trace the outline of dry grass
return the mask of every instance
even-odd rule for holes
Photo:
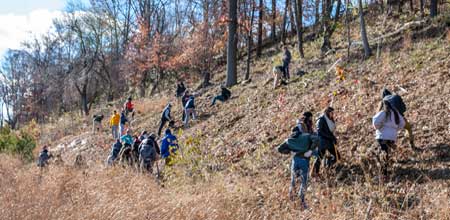
[[[90,120],[67,117],[54,124],[43,126],[43,137],[47,142],[58,140],[65,166],[52,165],[42,174],[34,165],[27,165],[10,156],[0,155],[0,212],[3,219],[334,219],[450,219],[450,118],[448,114],[450,107],[450,63],[448,38],[407,41],[408,50],[397,51],[385,48],[379,61],[372,58],[365,62],[354,61],[346,66],[346,81],[336,82],[334,74],[324,72],[340,55],[331,55],[320,61],[295,63],[293,68],[307,69],[309,74],[301,78],[295,78],[287,87],[272,90],[270,85],[264,85],[265,74],[256,74],[252,83],[233,87],[233,98],[226,103],[210,108],[208,103],[217,90],[208,90],[200,93],[196,103],[200,114],[200,120],[194,121],[191,128],[179,132],[180,142],[185,155],[174,167],[165,169],[163,180],[157,181],[152,177],[119,167],[107,169],[103,165],[112,139],[106,133],[94,137],[87,131]],[[306,198],[311,210],[302,211],[297,202],[290,202],[287,197],[290,158],[277,153],[274,147],[287,136],[296,119],[303,111],[310,110],[317,114],[331,102],[337,108],[339,148],[344,156],[336,172],[323,173],[323,178],[312,178]],[[407,118],[414,123],[417,150],[409,149],[402,133],[394,154],[391,181],[382,184],[361,164],[373,162],[366,156],[373,143],[373,131],[370,125],[370,118],[376,111],[380,90],[384,85],[398,92],[399,86],[408,91],[402,94],[408,106]],[[137,116],[134,127],[137,132],[143,129],[155,131],[159,122],[161,110],[172,97],[166,94],[156,98],[136,101]],[[75,154],[82,154],[89,164],[87,169],[76,169],[72,167]],[[263,73],[271,61],[271,56],[256,62],[255,72]],[[173,116],[180,119],[180,101],[174,101]],[[306,47],[318,47],[316,41]],[[224,76],[216,74],[216,80]],[[60,134],[62,129],[70,132]]]

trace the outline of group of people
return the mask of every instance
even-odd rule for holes
[[[337,139],[335,133],[336,127],[335,112],[332,107],[327,107],[316,121],[315,132],[313,126],[313,114],[310,112],[305,112],[299,120],[297,120],[297,125],[293,128],[290,136],[278,148],[279,152],[285,154],[293,153],[291,165],[291,182],[289,190],[289,198],[294,199],[293,191],[296,187],[296,182],[301,182],[298,195],[303,208],[307,208],[305,200],[305,194],[308,182],[310,160],[312,156],[316,157],[311,175],[315,176],[319,176],[320,167],[323,161],[327,168],[331,168],[334,164],[342,158],[337,148]],[[378,156],[383,158],[379,161],[385,161],[382,165],[382,178],[385,179],[388,175],[390,152],[395,145],[397,138],[398,131],[405,128],[409,137],[409,141],[412,148],[414,148],[414,141],[412,133],[411,126],[404,117],[406,107],[402,99],[398,94],[394,94],[384,88],[382,95],[381,107],[378,113],[373,117],[372,122],[375,132],[375,138],[378,143],[380,151]],[[325,157],[327,152],[329,152],[330,157]]]
[[[120,115],[115,110],[110,119],[110,125],[113,137],[116,141],[113,145],[107,160],[107,165],[112,165],[119,160],[126,164],[140,164],[140,169],[149,171],[153,169],[153,163],[161,158],[165,160],[165,165],[173,165],[173,159],[180,148],[177,142],[177,137],[171,132],[175,125],[175,121],[171,115],[172,105],[170,102],[166,105],[161,114],[160,124],[156,136],[155,134],[144,131],[139,135],[132,136],[131,130],[131,126],[125,126],[129,121],[128,114],[133,112],[132,117],[134,117],[134,106],[130,97],[124,105],[124,108]],[[195,105],[195,98],[186,87],[183,82],[178,82],[175,96],[180,98],[182,106],[182,121],[186,129],[188,127],[190,118],[195,120],[196,116]],[[211,106],[215,105],[218,100],[224,102],[228,100],[231,96],[231,91],[221,85],[221,92],[212,99]],[[157,142],[158,137],[161,137],[161,133],[165,127],[167,123],[169,127],[165,130],[164,135],[161,140],[161,150]]]

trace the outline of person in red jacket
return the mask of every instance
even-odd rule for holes
[[[134,118],[134,104],[132,103],[132,99],[130,96],[127,101],[124,105],[125,113],[127,117],[130,112],[132,113],[132,118]]]

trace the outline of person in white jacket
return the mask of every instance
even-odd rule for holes
[[[389,154],[390,148],[394,147],[397,139],[397,135],[399,130],[404,128],[405,124],[405,120],[398,111],[391,107],[388,101],[384,101],[384,108],[373,117],[373,125],[376,130],[376,139],[380,146],[381,150],[385,152],[386,156],[385,161],[387,162],[389,159]],[[383,168],[384,175],[387,175],[387,164],[385,164]]]

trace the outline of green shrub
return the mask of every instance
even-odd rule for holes
[[[7,127],[3,127],[5,128],[0,128],[0,153],[6,153],[19,155],[25,161],[29,162],[33,160],[33,151],[36,146],[36,143],[33,137],[25,131],[21,131],[17,134]]]

